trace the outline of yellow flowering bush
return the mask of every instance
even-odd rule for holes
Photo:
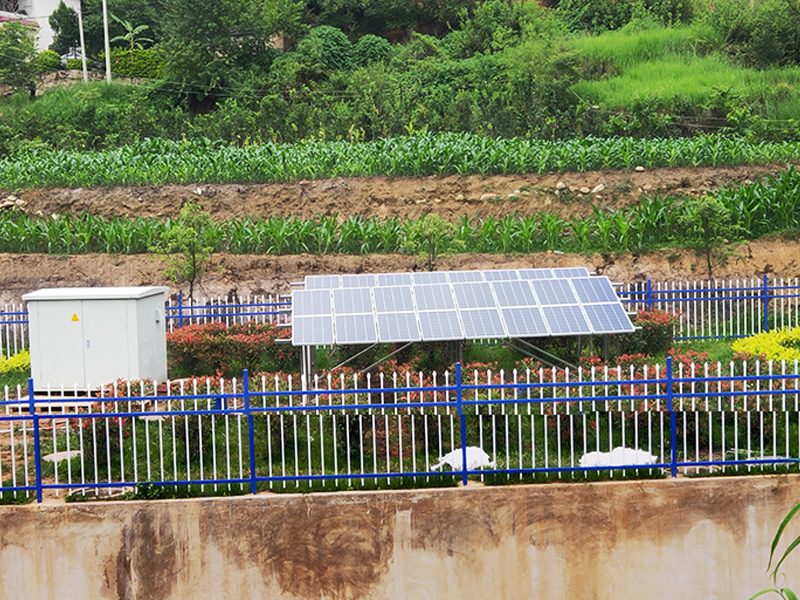
[[[731,345],[734,352],[741,353],[758,357],[763,355],[767,359],[791,362],[795,360],[800,360],[800,328],[786,328],[762,333],[738,340]]]
[[[14,355],[9,357],[0,356],[0,375],[2,375],[14,371],[30,371],[30,354],[28,350],[24,350]]]

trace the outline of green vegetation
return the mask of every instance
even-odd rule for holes
[[[27,381],[30,376],[31,369],[30,354],[28,350],[23,350],[9,357],[0,356],[0,390],[6,386],[12,389],[19,385],[25,387]]]
[[[787,526],[798,512],[800,512],[800,504],[797,504],[790,510],[781,522],[772,541],[767,569],[771,580],[772,580],[774,587],[763,590],[750,597],[750,600],[769,594],[774,594],[785,600],[797,600],[798,596],[792,589],[783,586],[787,576],[779,570],[790,554],[800,545],[800,536],[795,537],[792,541],[789,542],[779,558],[776,552],[779,544]],[[773,561],[776,561],[773,568]]]
[[[697,245],[711,253],[711,245],[800,229],[800,196],[795,191],[800,185],[800,171],[791,168],[757,183],[720,190],[707,200],[724,214],[726,222],[712,216],[705,227],[695,200],[678,196],[643,196],[635,207],[616,210],[595,208],[590,217],[567,219],[556,214],[510,215],[499,218],[462,216],[457,222],[435,230],[433,254],[423,224],[431,218],[420,221],[354,216],[341,221],[335,216],[311,219],[272,217],[266,219],[246,217],[220,223],[207,222],[200,228],[188,226],[185,215],[175,220],[105,218],[87,214],[79,216],[36,217],[17,211],[0,213],[0,252],[67,254],[98,252],[130,254],[144,253],[156,248],[166,249],[172,259],[191,269],[180,276],[188,282],[193,269],[204,266],[208,251],[247,254],[317,254],[425,253],[428,260],[450,252],[499,253],[529,253],[550,250],[566,252],[639,252],[674,245]],[[174,244],[190,231],[197,251],[204,251],[191,260],[188,247]]]
[[[258,183],[347,176],[416,176],[478,173],[482,174],[537,173],[645,167],[712,166],[739,164],[768,164],[793,161],[800,153],[800,142],[754,142],[723,136],[670,139],[603,138],[577,139],[558,142],[515,139],[492,139],[470,134],[425,134],[361,143],[329,142],[283,145],[270,143],[239,148],[206,140],[179,142],[154,139],[99,152],[53,151],[29,149],[0,160],[0,187],[8,189],[59,186],[69,187],[182,183]],[[97,95],[111,91],[98,88],[83,88],[87,95],[85,107],[75,106],[72,111],[88,110]],[[95,118],[115,118],[95,111]]]

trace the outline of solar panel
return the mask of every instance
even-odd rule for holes
[[[345,314],[372,313],[373,309],[371,289],[367,288],[342,288],[333,290],[334,310],[335,314]]]
[[[335,316],[335,336],[337,344],[364,344],[377,342],[377,336],[375,322],[375,318],[373,314],[345,314]]]
[[[461,282],[480,281],[484,281],[483,273],[480,271],[450,271],[448,273],[449,281],[452,283]]]
[[[320,315],[316,316],[297,316],[292,319],[292,344],[296,346],[303,345],[311,345],[315,346],[326,345],[331,345],[334,343],[333,320],[332,316],[328,315]]]
[[[376,286],[387,286],[410,285],[412,284],[412,278],[410,273],[385,273],[376,275]]]
[[[519,275],[517,270],[487,270],[483,272],[484,277],[487,281],[508,280],[514,280],[519,279]]]
[[[452,284],[457,304],[459,309],[466,309],[496,307],[496,303],[489,282],[466,282]]]
[[[410,286],[394,286],[392,287],[377,287],[373,290],[376,309],[377,313],[414,311],[414,305]]]
[[[460,310],[461,319],[463,324],[465,336],[468,339],[501,338],[507,337],[507,333],[501,319],[499,311],[495,308],[489,309],[467,310]]]
[[[542,268],[538,269],[523,269],[519,270],[519,275],[520,279],[550,279],[554,278],[553,274],[552,269],[547,269]]]
[[[329,289],[315,289],[313,290],[294,290],[292,293],[292,308],[293,316],[326,315],[331,314],[331,293]]]
[[[293,341],[293,345],[314,345],[447,340],[602,334],[633,331],[633,326],[607,277],[591,277],[583,266],[549,269],[534,269],[333,275],[306,276],[306,288],[292,293]]]
[[[600,334],[609,333],[632,332],[634,329],[627,314],[619,303],[610,303],[608,304],[588,304],[583,306],[588,318],[594,333]]]
[[[553,273],[554,277],[558,278],[562,278],[585,277],[589,276],[589,271],[584,267],[564,267],[560,268],[554,268]]]
[[[412,274],[412,281],[414,285],[437,284],[446,284],[448,281],[446,272],[416,272]]]
[[[531,280],[530,283],[540,304],[545,305],[556,305],[575,304],[577,301],[575,294],[567,280],[551,279],[553,280]]]
[[[549,331],[544,321],[541,311],[538,307],[513,307],[511,308],[503,308],[501,311],[507,327],[509,337],[513,338],[536,337],[545,337],[549,335]]]
[[[362,287],[374,287],[376,282],[375,274],[349,274],[341,276],[341,287],[347,288]]]
[[[511,306],[534,306],[538,304],[531,287],[528,281],[518,280],[520,281],[495,281],[491,283],[497,298],[498,305],[502,307]]]
[[[553,336],[562,335],[587,335],[593,332],[583,313],[579,305],[565,305],[563,306],[546,306],[542,307],[542,312],[546,323],[550,331]]]
[[[587,277],[583,278],[574,278],[570,280],[577,293],[579,299],[582,303],[613,302],[618,302],[618,297],[607,277]]]
[[[417,321],[416,314],[412,312],[399,312],[397,313],[379,313],[377,316],[378,338],[383,343],[389,343],[419,341],[421,338]]]
[[[431,285],[414,285],[412,289],[415,297],[418,310],[437,310],[454,309],[455,307],[450,285],[448,284],[435,284]]]
[[[322,289],[332,289],[341,287],[341,279],[340,275],[313,275],[311,276],[306,276],[304,283],[305,290]]]
[[[419,312],[419,318],[422,341],[453,340],[464,339],[464,335],[459,321],[457,312],[453,310],[451,311],[425,311]]]

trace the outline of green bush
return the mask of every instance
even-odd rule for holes
[[[570,29],[574,31],[585,31],[598,32],[619,29],[635,19],[651,20],[664,25],[670,25],[689,22],[694,14],[691,0],[639,0],[630,2],[613,0],[561,0],[558,9]]]
[[[167,336],[170,377],[220,375],[226,377],[239,377],[245,368],[255,372],[267,371],[274,372],[298,367],[298,350],[287,344],[276,344],[276,340],[286,338],[291,334],[288,328],[279,329],[271,324],[253,324],[225,326],[220,322],[182,327]]]
[[[655,356],[666,353],[672,347],[673,337],[673,328],[678,322],[678,317],[670,313],[658,310],[639,311],[632,321],[638,329],[634,332],[626,335],[622,338],[621,349],[621,354],[632,355],[641,354]]]
[[[34,60],[37,72],[40,73],[46,73],[58,70],[61,66],[61,58],[54,50],[44,50],[37,55]]]
[[[111,50],[111,63],[112,71],[116,76],[152,79],[157,79],[163,76],[165,61],[163,52],[156,48],[134,48],[133,50],[121,48]]]
[[[82,59],[78,58],[71,58],[66,60],[66,68],[70,70],[82,70],[83,66]]]
[[[379,62],[386,60],[391,52],[391,44],[384,38],[371,34],[367,34],[359,39],[353,50],[353,61],[356,66],[366,66],[372,63]]]

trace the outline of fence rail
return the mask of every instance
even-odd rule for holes
[[[246,370],[241,380],[199,380],[107,387],[91,398],[34,397],[33,382],[0,401],[0,490],[5,498],[84,493],[107,494],[146,483],[156,486],[194,486],[204,493],[296,490],[388,485],[399,478],[432,485],[478,477],[497,484],[547,476],[568,480],[599,472],[611,477],[696,475],[713,471],[732,473],[796,467],[800,459],[800,376],[797,363],[711,364],[690,367],[669,362],[640,370],[618,368],[461,373],[461,368],[441,375],[406,374],[369,378],[352,377],[251,379]]]
[[[678,316],[679,322],[675,329],[675,340],[745,337],[775,328],[800,326],[800,279],[769,279],[765,276],[759,279],[726,281],[656,282],[648,281],[620,285],[618,295],[631,312],[642,310],[660,309]],[[291,303],[288,296],[273,295],[249,296],[241,298],[207,298],[186,301],[179,295],[177,300],[170,299],[165,306],[167,327],[170,332],[184,325],[218,321],[228,325],[250,321],[286,324],[290,322]],[[27,347],[27,311],[24,305],[6,305],[0,315],[0,352],[7,356]]]

